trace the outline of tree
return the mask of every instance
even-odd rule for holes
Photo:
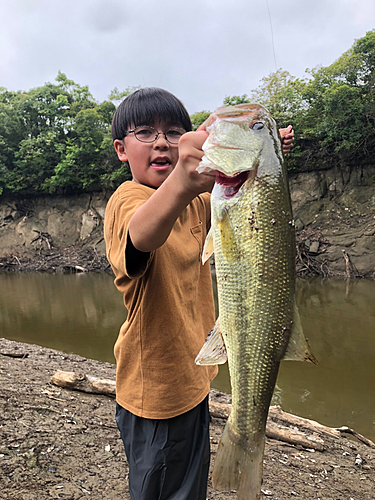
[[[224,106],[233,106],[248,103],[252,102],[251,101],[247,94],[243,94],[242,96],[234,95],[236,96],[225,96],[223,103]]]
[[[135,91],[141,88],[140,86],[131,86],[133,87],[128,87],[124,90],[120,92],[116,86],[110,93],[108,99],[115,102],[119,104],[123,99]]]
[[[200,111],[190,115],[190,117],[192,124],[192,129],[195,130],[202,124],[203,124],[206,119],[210,116],[210,112],[208,111]]]
[[[59,71],[55,84],[49,83],[26,92],[12,92],[0,88],[0,193],[39,194],[43,193],[72,192],[113,187],[114,183],[130,178],[115,154],[110,134],[110,126],[116,107],[111,101],[96,102],[86,86],[80,86]]]
[[[375,139],[374,135],[375,117],[374,83],[375,73],[375,30],[371,30],[365,37],[355,41],[352,47],[330,66],[316,69],[311,71],[312,78],[307,84],[304,91],[308,107],[303,118],[303,123],[308,136],[319,143],[321,152],[336,153],[336,160],[342,162],[365,162],[370,153],[375,154]]]
[[[298,114],[307,108],[307,103],[304,97],[304,91],[306,84],[306,80],[302,79],[298,79],[285,70],[279,69],[266,77],[262,78],[260,86],[256,89],[252,90],[251,95],[251,102],[256,102],[266,107],[278,124],[279,127],[285,127],[289,125],[292,119],[296,122],[296,118]]]
[[[121,92],[115,87],[107,100],[100,103],[93,98],[88,87],[79,85],[59,71],[56,81],[30,90],[13,92],[0,86],[0,195],[9,193],[30,194],[79,192],[114,187],[131,177],[128,166],[119,161],[113,147],[110,131],[111,121],[116,108],[115,104],[140,87],[129,87]],[[264,105],[274,117],[279,127],[292,124],[295,131],[295,144],[288,158],[288,167],[294,169],[315,169],[328,167],[335,163],[365,163],[375,156],[375,29],[359,39],[336,61],[328,67],[319,67],[306,71],[306,78],[298,79],[281,69],[263,78],[258,88],[247,94],[224,97],[224,105],[232,105],[254,102]],[[197,129],[210,115],[210,111],[200,111],[191,116],[193,129]]]

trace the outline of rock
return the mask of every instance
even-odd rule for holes
[[[312,254],[317,254],[319,249],[319,241],[313,241],[310,246],[309,249],[309,253]]]
[[[91,235],[96,228],[97,228],[101,221],[99,214],[93,209],[90,207],[87,211],[82,214],[80,236],[81,240],[84,240]]]
[[[321,184],[321,174],[318,172],[312,172],[310,173],[302,173],[296,176],[291,177],[290,179],[291,197],[293,206],[295,210],[299,208],[307,202],[315,201],[319,199],[323,196],[323,192]]]
[[[296,231],[300,231],[304,229],[305,225],[304,224],[301,220],[301,219],[298,218],[295,222],[295,225]]]

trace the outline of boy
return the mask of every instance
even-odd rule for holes
[[[129,163],[133,178],[119,187],[108,202],[104,228],[108,259],[115,274],[115,284],[123,294],[128,317],[121,329],[114,349],[117,365],[116,388],[116,419],[124,445],[129,465],[129,489],[132,500],[205,500],[209,461],[209,429],[208,394],[211,381],[217,373],[217,368],[196,366],[194,360],[215,320],[209,263],[202,266],[200,259],[210,219],[209,194],[215,179],[211,174],[197,174],[196,169],[203,155],[202,146],[208,133],[202,128],[192,133],[190,118],[182,103],[170,93],[161,89],[146,88],[134,92],[123,101],[115,113],[112,124],[112,135],[118,158]],[[290,149],[294,134],[290,127],[283,131],[286,136],[284,150]]]

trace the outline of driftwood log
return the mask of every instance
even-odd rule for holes
[[[285,442],[297,446],[302,446],[309,449],[314,449],[318,451],[324,451],[325,447],[324,436],[337,439],[341,437],[341,433],[349,433],[368,446],[375,448],[375,444],[371,441],[358,433],[347,427],[333,428],[325,426],[315,421],[299,417],[285,412],[278,406],[270,406],[266,429],[266,436],[270,438]],[[102,379],[81,373],[58,371],[51,378],[51,382],[55,385],[68,389],[76,390],[88,393],[102,394],[113,397],[116,393],[114,380]],[[232,405],[210,401],[209,406],[211,416],[217,418],[225,420],[229,417]]]
[[[11,351],[6,352],[2,351],[1,350],[0,355],[11,357],[14,358],[19,358],[23,359],[29,356],[29,354],[27,353]]]
[[[85,392],[87,393],[102,394],[110,396],[116,396],[115,380],[101,379],[87,374],[62,371],[57,371],[51,378],[51,382],[55,385],[65,388]]]
[[[279,406],[270,406],[266,429],[266,436],[272,439],[287,442],[294,445],[300,445],[306,448],[310,448],[320,451],[324,451],[324,440],[318,436],[325,427],[313,421],[309,421],[285,412]],[[229,417],[231,405],[209,401],[210,413],[213,417],[225,419]],[[336,437],[340,437],[340,432],[328,429],[327,433]],[[306,429],[305,433],[298,429],[303,426]],[[312,435],[307,435],[306,431],[308,431]]]

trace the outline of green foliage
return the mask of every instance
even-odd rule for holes
[[[11,193],[30,194],[79,192],[114,187],[129,178],[129,174],[118,159],[113,147],[110,132],[110,126],[116,105],[109,101],[97,103],[86,86],[80,86],[59,71],[55,84],[49,83],[26,92],[12,92],[0,87],[0,194]]]
[[[312,77],[306,85],[304,92],[308,107],[300,117],[300,121],[306,132],[306,136],[314,143],[315,149],[319,149],[320,155],[331,161],[352,163],[367,162],[369,158],[374,157],[375,149],[375,138],[374,134],[375,120],[374,94],[375,60],[375,30],[367,32],[366,36],[356,41],[352,47],[330,66],[317,69],[310,72]]]
[[[192,115],[190,115],[190,117],[192,124],[192,128],[193,130],[197,130],[200,125],[210,116],[210,112],[208,111],[199,111],[201,112],[197,112]]]
[[[288,72],[280,69],[261,80],[261,85],[251,93],[251,102],[256,102],[267,108],[276,121],[279,127],[287,127],[291,122],[292,118],[295,120],[296,115],[308,106],[303,96],[303,90],[307,81],[295,78]]]
[[[280,69],[261,80],[260,86],[252,92],[248,99],[246,95],[226,98],[225,104],[236,104],[240,101],[257,102],[265,106],[270,112],[280,128],[292,124],[295,131],[295,143],[288,157],[288,164],[291,169],[306,169],[322,168],[334,164],[367,162],[375,156],[375,30],[371,30],[365,37],[355,41],[352,47],[330,66],[307,70],[307,79],[298,79]]]
[[[141,88],[139,87],[141,86],[134,86],[132,87],[128,87],[124,90],[120,92],[116,86],[111,92],[108,98],[110,101],[115,101],[116,103],[120,103],[123,99],[135,91]]]
[[[226,106],[233,106],[248,103],[252,102],[251,101],[247,95],[248,94],[244,94],[241,96],[236,96],[238,95],[232,96],[226,96],[223,101],[223,105]]]
[[[59,71],[55,82],[24,92],[12,92],[0,86],[0,196],[9,193],[29,194],[56,193],[69,193],[113,188],[131,177],[127,164],[119,161],[113,147],[110,131],[110,126],[115,109],[115,104],[140,87],[129,87],[121,92],[115,87],[106,101],[99,103],[93,98],[87,86],[80,86]],[[355,41],[352,47],[330,66],[307,70],[306,78],[298,79],[281,69],[263,78],[258,88],[247,94],[224,97],[224,105],[234,105],[257,101],[271,112],[280,128],[292,124],[295,131],[295,143],[288,157],[289,169],[314,169],[344,163],[354,164],[367,163],[375,157],[375,30],[371,30],[362,38]],[[200,111],[191,116],[193,129],[197,129],[210,115],[210,111]]]

